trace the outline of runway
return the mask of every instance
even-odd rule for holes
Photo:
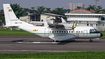
[[[46,38],[44,38],[36,36],[0,36],[0,53],[28,53],[43,52],[66,52],[70,51],[70,52],[74,51],[72,52],[83,51],[105,51],[105,39],[95,40],[93,41],[95,42],[89,42],[89,39],[80,39],[70,40],[63,42],[58,43],[60,42],[55,43],[57,42],[53,42],[53,40]],[[22,43],[19,43],[20,42]]]

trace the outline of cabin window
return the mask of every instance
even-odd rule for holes
[[[72,32],[73,34],[73,31]]]
[[[54,33],[54,31],[51,32]]]
[[[58,31],[57,32],[58,34]]]
[[[63,31],[62,32],[63,34]]]
[[[70,34],[70,31],[69,32]]]
[[[80,33],[80,31],[77,32]]]
[[[83,33],[83,31],[80,32]]]
[[[89,26],[89,24],[86,25]]]

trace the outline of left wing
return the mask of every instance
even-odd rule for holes
[[[62,41],[75,38],[77,37],[72,34],[63,34],[61,35],[57,34],[53,34],[55,35],[51,35],[48,37],[56,41]]]

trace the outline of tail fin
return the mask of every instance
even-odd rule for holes
[[[12,21],[17,21],[18,19],[15,14],[13,10],[10,6],[10,4],[3,4],[4,11],[5,17],[6,26],[12,26]]]

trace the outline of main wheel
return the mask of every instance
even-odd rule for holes
[[[93,42],[94,41],[90,39],[89,42]]]
[[[59,41],[53,40],[53,42],[61,42]]]

